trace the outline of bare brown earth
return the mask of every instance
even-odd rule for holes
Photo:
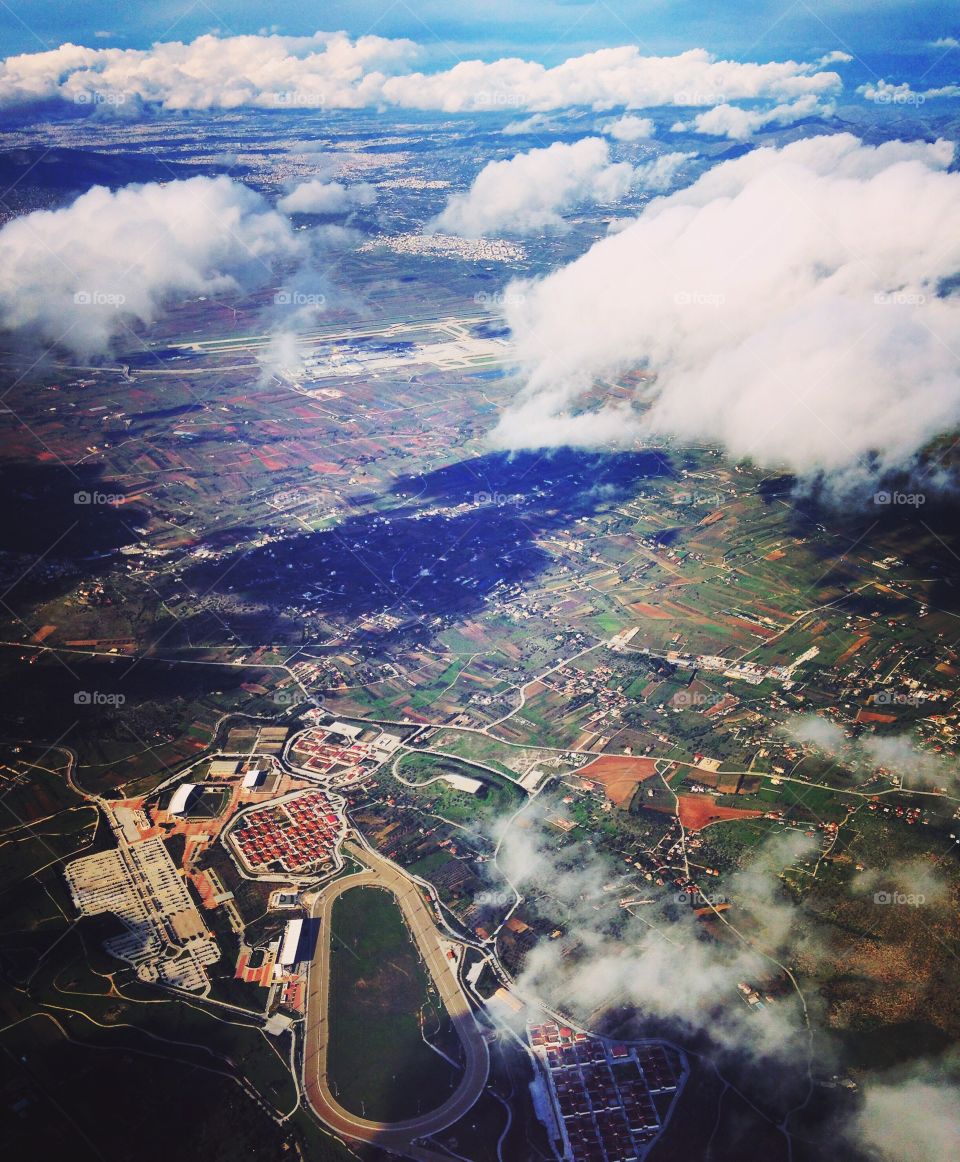
[[[622,755],[606,755],[598,758],[580,770],[579,774],[583,777],[603,785],[606,795],[615,805],[624,809],[628,808],[637,785],[657,773],[654,759]]]

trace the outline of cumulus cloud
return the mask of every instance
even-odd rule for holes
[[[878,1162],[928,1162],[955,1157],[960,1136],[960,1086],[930,1075],[869,1084],[864,1088],[862,1108],[846,1135],[866,1148],[870,1157]]]
[[[502,128],[501,133],[507,136],[516,136],[534,133],[558,133],[570,127],[559,119],[544,113],[534,113],[529,116],[509,123]]]
[[[716,166],[683,190],[652,200],[632,226],[595,244],[582,258],[541,280],[516,286],[505,302],[524,385],[492,436],[499,446],[594,445],[670,436],[723,444],[734,454],[812,474],[826,472],[850,486],[870,455],[872,473],[906,466],[930,438],[960,423],[960,390],[954,353],[960,342],[960,299],[940,294],[941,283],[957,271],[958,260],[945,240],[960,236],[960,173],[948,172],[955,148],[948,142],[889,142],[871,148],[847,133],[803,139],[779,149],[762,148]],[[584,402],[596,379],[641,366],[656,374],[632,401],[587,410]]]
[[[960,84],[949,84],[924,90],[914,90],[907,82],[893,83],[882,79],[876,82],[867,83],[858,87],[856,91],[867,99],[881,105],[920,105],[930,99],[960,97]]]
[[[639,108],[673,104],[709,105],[721,100],[789,100],[808,93],[831,94],[841,89],[840,76],[813,63],[777,61],[762,64],[722,60],[699,48],[666,57],[643,56],[635,45],[609,48],[572,58],[552,68],[518,58],[462,61],[451,69],[426,74],[413,69],[424,53],[415,42],[368,35],[353,39],[341,32],[320,32],[304,37],[269,35],[223,37],[204,35],[189,43],[160,42],[145,50],[83,47],[67,43],[52,51],[8,57],[0,67],[0,107],[52,100],[95,104],[142,104],[171,110],[254,107],[275,108],[364,108],[385,105],[452,112],[512,108],[535,112],[580,105],[594,109]]]
[[[467,193],[454,195],[434,223],[438,229],[470,238],[507,230],[512,233],[526,233],[563,226],[562,213],[584,203],[612,203],[623,197],[635,181],[634,169],[629,163],[611,163],[608,143],[601,138],[589,137],[571,144],[560,143],[518,154],[507,160],[490,162],[480,172]]]
[[[653,136],[655,127],[652,119],[627,114],[603,126],[603,132],[616,140],[624,142],[632,142]]]
[[[881,869],[871,869],[856,875],[850,883],[853,893],[864,894],[876,893],[878,889],[910,895],[925,905],[946,904],[950,898],[950,883],[944,876],[939,874],[929,859],[896,859]]]
[[[313,179],[300,184],[293,190],[277,201],[277,208],[287,213],[306,213],[328,215],[344,213],[354,209],[372,205],[377,199],[376,189],[368,183],[359,183],[350,187],[338,182]]]
[[[747,140],[758,130],[771,126],[787,126],[812,116],[830,116],[834,111],[834,104],[821,102],[816,95],[809,95],[790,103],[781,104],[769,109],[747,109],[724,103],[698,115],[688,122],[678,121],[671,128],[672,132],[690,131],[707,135],[725,137],[735,140]]]
[[[808,1041],[800,1015],[789,995],[759,1011],[750,1010],[736,992],[739,982],[769,980],[779,975],[778,962],[797,941],[798,908],[780,891],[779,873],[812,850],[812,840],[797,834],[778,836],[724,884],[724,894],[733,902],[732,916],[744,939],[710,939],[685,902],[679,904],[676,888],[656,889],[644,883],[641,894],[652,902],[641,906],[636,917],[618,907],[620,873],[587,842],[558,849],[536,826],[504,833],[497,857],[499,867],[520,894],[538,899],[538,911],[564,926],[571,939],[541,940],[527,955],[516,983],[519,996],[597,1021],[607,1011],[632,1003],[643,1013],[671,1021],[691,1032],[709,1026],[715,1039],[726,1048],[743,1050],[758,1057],[799,1058],[805,1055]],[[528,819],[537,820],[537,809],[527,811]]]
[[[694,159],[697,154],[681,152],[670,152],[658,156],[637,166],[634,172],[634,182],[638,188],[659,192],[669,189],[675,183],[685,164]]]
[[[896,777],[904,788],[950,790],[956,786],[957,766],[955,759],[920,749],[915,738],[909,734],[883,735],[865,734],[857,738],[849,737],[841,725],[827,718],[813,714],[797,716],[784,724],[784,731],[789,738],[803,745],[814,746],[832,756],[852,770],[867,774],[880,771]]]
[[[0,325],[9,330],[27,332],[86,357],[102,352],[133,323],[150,324],[170,297],[217,293],[269,280],[274,260],[298,258],[305,248],[286,220],[252,190],[225,177],[197,177],[185,181],[129,186],[114,192],[96,186],[63,209],[33,212],[8,222],[0,232]]]
[[[802,744],[815,746],[831,754],[837,754],[848,744],[847,736],[842,726],[832,720],[819,715],[810,714],[800,716],[789,721],[785,728],[789,737]]]
[[[890,736],[866,736],[860,742],[862,761],[873,768],[882,769],[898,777],[904,787],[949,789],[956,784],[957,773],[955,764],[942,756],[920,750],[909,735]]]

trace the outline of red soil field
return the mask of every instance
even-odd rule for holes
[[[630,604],[630,608],[639,616],[646,617],[651,619],[664,620],[670,619],[672,615],[657,608],[647,603],[639,602]]]
[[[687,831],[698,831],[715,822],[733,819],[758,818],[764,815],[762,811],[717,805],[714,796],[690,793],[678,795],[679,807],[678,812],[681,823]]]
[[[656,774],[655,759],[621,755],[603,755],[579,770],[578,775],[603,785],[607,797],[618,807],[627,808],[638,784]]]

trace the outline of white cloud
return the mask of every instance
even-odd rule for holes
[[[960,1136],[960,1087],[936,1080],[914,1077],[898,1082],[868,1084],[863,1091],[863,1106],[851,1131],[870,1152],[870,1156],[883,1162],[928,1162],[955,1157]]]
[[[33,212],[8,222],[0,232],[0,326],[30,333],[86,356],[102,352],[133,323],[151,323],[169,297],[216,293],[269,280],[273,259],[298,257],[305,246],[292,231],[288,221],[250,189],[225,177],[197,177],[184,181],[128,187],[114,192],[96,186],[63,209]]]
[[[951,794],[957,781],[957,763],[950,757],[921,749],[910,734],[889,735],[866,734],[856,739],[848,738],[842,726],[832,720],[819,715],[809,714],[790,719],[785,726],[785,732],[792,740],[806,746],[814,746],[834,757],[844,766],[862,773],[873,773],[881,770],[898,779],[904,788],[936,788]]]
[[[509,297],[507,312],[526,385],[493,434],[500,446],[590,445],[670,435],[725,444],[734,454],[803,471],[849,472],[867,453],[877,451],[877,470],[904,465],[931,437],[960,423],[960,390],[954,353],[960,344],[960,300],[937,296],[940,281],[956,272],[956,257],[944,240],[960,236],[960,174],[946,172],[955,150],[951,142],[889,142],[874,148],[842,133],[805,139],[779,149],[761,148],[715,167],[686,188],[651,202],[634,225],[597,243],[579,260]],[[637,400],[647,411],[621,403],[578,415],[594,379],[640,366],[656,371],[656,379]]]
[[[931,47],[943,49],[951,49],[960,47],[960,40],[952,36],[945,36],[931,42]]]
[[[689,122],[678,121],[671,128],[672,132],[691,131],[708,135],[725,137],[735,140],[747,140],[759,129],[772,125],[786,126],[812,116],[828,116],[834,112],[834,104],[821,102],[816,95],[808,95],[794,102],[778,105],[769,109],[747,109],[723,103],[697,115]]]
[[[276,203],[279,210],[288,213],[339,214],[360,207],[372,205],[377,197],[375,187],[364,182],[349,186],[336,182],[313,179],[302,183]]]
[[[896,84],[883,79],[859,86],[856,91],[868,100],[880,105],[920,105],[930,99],[960,97],[960,84],[951,84],[919,91],[913,90],[907,82]]]
[[[709,105],[725,100],[788,100],[810,93],[828,96],[841,88],[840,76],[813,63],[778,61],[761,64],[718,59],[701,48],[666,57],[645,57],[631,44],[574,57],[552,68],[518,58],[464,61],[445,71],[424,73],[411,70],[424,53],[414,42],[365,35],[353,40],[342,32],[318,32],[311,37],[203,35],[190,43],[160,42],[145,50],[85,47],[66,44],[53,51],[8,57],[0,66],[0,107],[54,99],[91,103],[111,95],[132,106],[143,103],[175,110],[253,106],[271,108],[366,108],[384,105],[449,111],[518,109],[536,112],[581,105],[598,110],[678,104]]]
[[[791,719],[787,724],[786,731],[790,738],[802,744],[815,746],[833,755],[841,751],[848,743],[843,727],[832,720],[820,715],[810,714]]]
[[[562,212],[584,203],[611,203],[620,199],[628,192],[635,178],[633,167],[627,163],[611,163],[608,143],[601,138],[589,137],[571,144],[560,143],[518,154],[507,160],[490,162],[479,173],[467,193],[454,195],[435,222],[437,229],[469,237],[500,232],[526,233],[563,226]]]
[[[618,141],[627,142],[632,142],[653,136],[655,128],[653,120],[649,118],[643,118],[632,115],[625,115],[604,125],[602,132]]]
[[[620,910],[618,930],[611,931],[611,915],[618,913],[617,896],[603,887],[622,875],[622,866],[613,865],[588,842],[559,848],[535,825],[522,831],[507,829],[499,848],[497,866],[522,895],[542,899],[540,910],[563,925],[578,941],[577,955],[567,956],[564,940],[541,940],[526,956],[516,984],[519,996],[596,1020],[605,1010],[634,1004],[643,1012],[700,1031],[709,1013],[710,1035],[724,1046],[782,1059],[805,1056],[806,1040],[792,996],[754,1012],[738,999],[737,984],[777,975],[776,957],[789,959],[802,942],[795,926],[800,912],[780,891],[779,872],[814,849],[808,836],[778,836],[755,853],[750,863],[724,881],[724,893],[732,900],[743,941],[705,940],[700,923],[686,905],[677,906],[676,888],[644,888],[644,894],[659,897],[636,918]],[[526,809],[527,820],[539,819],[537,807]]]
[[[671,152],[660,155],[649,161],[636,166],[634,179],[636,186],[641,189],[659,192],[669,189],[674,183],[678,174],[686,163],[696,157],[695,153]]]
[[[536,113],[519,120],[509,122],[501,131],[505,136],[515,136],[533,133],[554,133],[563,131],[569,127],[556,117],[552,117],[544,113]]]

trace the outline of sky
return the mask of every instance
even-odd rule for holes
[[[864,78],[895,75],[897,80],[917,80],[925,71],[930,84],[955,79],[960,68],[960,49],[931,47],[939,39],[960,37],[960,18],[950,21],[948,6],[928,0],[738,0],[736,4],[706,3],[701,0],[530,0],[488,0],[482,5],[452,4],[447,0],[287,0],[280,6],[273,0],[156,0],[118,5],[114,0],[4,0],[0,7],[0,43],[3,55],[40,51],[68,41],[86,45],[143,48],[158,40],[187,40],[214,30],[225,36],[271,31],[287,35],[306,35],[320,29],[409,38],[428,48],[437,67],[449,67],[459,59],[496,57],[516,53],[551,64],[571,55],[609,45],[635,44],[646,54],[672,53],[696,46],[743,60],[812,59],[834,49],[850,52]]]
[[[788,466],[803,478],[829,477],[839,495],[866,492],[894,473],[920,471],[920,454],[933,438],[960,425],[955,351],[960,350],[960,296],[940,292],[956,277],[960,182],[952,124],[960,91],[960,41],[939,5],[891,0],[854,0],[753,0],[707,5],[678,0],[531,0],[525,5],[492,0],[468,18],[465,6],[406,0],[278,6],[284,24],[267,24],[260,0],[167,0],[115,11],[100,0],[0,0],[0,20],[15,24],[24,51],[0,63],[0,109],[29,117],[39,109],[124,118],[247,108],[509,113],[503,140],[535,128],[537,146],[490,158],[424,227],[467,237],[563,232],[570,214],[588,206],[615,207],[632,191],[653,198],[637,220],[624,219],[573,263],[530,285],[510,284],[506,312],[524,385],[491,437],[502,447],[592,446],[664,436],[721,443],[736,455]],[[124,317],[148,325],[175,294],[245,286],[252,275],[245,256],[292,246],[286,214],[342,215],[376,202],[376,189],[318,179],[268,205],[240,183],[203,186],[199,219],[180,234],[180,194],[147,186],[115,196],[92,191],[67,208],[8,224],[0,234],[0,320],[88,356],[109,351]],[[593,382],[638,366],[655,366],[657,378],[642,402],[586,407]],[[757,145],[698,174],[689,164],[718,140],[747,144]],[[165,238],[136,269],[125,260],[129,236]],[[550,142],[551,129],[575,106],[581,140]],[[49,229],[50,271],[34,260],[34,237]],[[314,240],[347,242],[343,221]],[[234,225],[224,238],[208,225],[220,214]],[[851,130],[874,118],[863,142]],[[263,261],[252,276],[270,276]]]

